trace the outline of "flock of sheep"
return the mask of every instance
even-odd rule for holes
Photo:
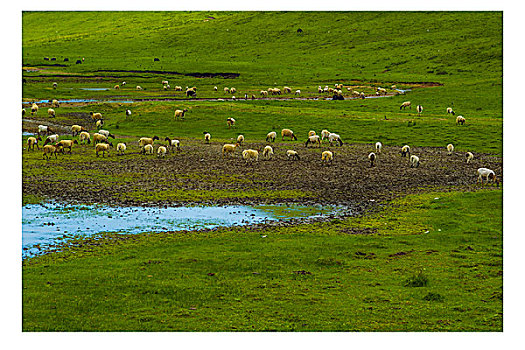
[[[71,155],[73,144],[90,144],[92,139],[95,146],[95,153],[97,157],[101,154],[105,156],[113,145],[108,138],[116,138],[107,130],[101,129],[103,122],[102,114],[90,112],[90,116],[98,129],[98,131],[92,135],[80,125],[72,125],[71,130],[73,137],[78,136],[80,140],[58,140],[59,136],[49,126],[39,125],[37,137],[32,136],[27,139],[28,150],[34,150],[35,146],[39,149],[38,141],[42,141],[41,135],[46,135],[43,147],[43,158],[48,159],[53,155],[57,158],[59,152],[64,153],[67,149]],[[305,146],[314,145],[320,146],[326,138],[331,146],[336,145],[342,146],[343,142],[340,136],[325,129],[318,135],[312,129],[308,134]],[[138,145],[142,154],[149,155],[154,154],[154,142],[159,139],[157,135],[153,137],[143,137],[138,140]],[[483,168],[478,168],[478,182],[485,183],[492,182],[499,186],[499,181],[493,170]],[[166,137],[167,144],[158,146],[156,153],[160,157],[164,157],[171,149],[180,151],[180,141]],[[238,147],[242,146],[244,139],[244,135],[239,135],[235,144],[227,143],[222,146],[222,157],[232,157]],[[410,153],[410,148],[407,144],[401,148],[401,156],[410,158],[408,163],[411,168],[417,168],[421,164],[418,156]],[[242,153],[242,158],[248,163],[259,160],[259,150],[245,149]],[[381,142],[376,142],[375,147],[375,152],[371,152],[368,156],[371,168],[376,166],[382,147]],[[321,163],[331,163],[334,159],[334,152],[326,150],[321,153]],[[297,141],[297,137],[291,129],[281,129],[281,140],[288,138]],[[334,89],[326,87],[322,89],[320,85],[317,91],[341,94],[342,84],[336,84]],[[262,151],[263,159],[270,159],[274,154],[273,148],[267,144]],[[288,160],[300,160],[300,154],[294,150],[287,150],[286,155]],[[174,119],[183,119],[188,109],[177,109],[174,113]],[[119,155],[125,154],[127,147],[126,143],[121,142],[115,146]],[[261,95],[274,94],[280,94],[281,90],[276,87],[261,91]],[[277,132],[273,131],[267,134],[266,139],[267,143],[276,141]],[[228,128],[234,127],[236,122],[234,118],[230,117],[226,120]],[[211,133],[204,131],[204,142],[209,144],[211,139]],[[38,114],[38,105],[34,102],[31,109],[31,115]],[[186,88],[188,96],[196,93],[197,87]],[[411,101],[401,103],[400,109],[411,108]],[[461,125],[465,123],[465,117],[459,116],[456,119],[456,124]],[[471,162],[474,157],[471,152],[466,152],[466,159],[467,163]],[[450,156],[454,150],[453,144],[447,144],[447,152]],[[224,87],[224,92],[235,94],[237,89]],[[377,94],[386,94],[386,89],[377,87]],[[54,109],[48,108],[48,116],[55,117]],[[58,108],[59,104],[57,100],[52,100],[51,107]],[[422,105],[417,105],[416,110],[420,116],[423,110]],[[447,114],[456,115],[450,106],[446,109]],[[291,93],[292,89],[284,86],[283,92]],[[169,88],[168,80],[161,82],[165,88]],[[182,91],[182,87],[176,85],[175,90]],[[130,116],[132,111],[126,110],[126,116]],[[296,94],[300,94],[300,90],[296,90]],[[364,93],[359,92],[359,97]],[[391,87],[395,90],[395,84]],[[25,109],[21,112],[25,115]],[[217,91],[216,85],[213,90]],[[127,84],[123,81],[121,85]],[[119,85],[114,86],[118,89]]]

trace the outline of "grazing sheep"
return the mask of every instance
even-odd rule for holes
[[[385,88],[379,87],[378,86],[377,91],[379,94],[379,95],[383,94],[381,95],[385,95],[387,94],[387,90]]]
[[[242,151],[242,156],[246,163],[253,161],[253,160],[258,161],[258,154],[259,154],[257,150],[249,149]]]
[[[163,85],[167,85],[170,83],[166,80],[164,80],[160,83]]]
[[[23,107],[22,111],[22,115],[23,117],[26,113],[26,111]]]
[[[224,87],[224,89],[223,89],[225,93],[230,93],[230,89],[228,87]]]
[[[56,89],[58,85],[55,81],[53,84],[53,89]]]
[[[271,158],[274,153],[272,147],[268,145],[263,149],[263,157],[268,160]]]
[[[402,157],[406,157],[408,153],[408,156],[410,156],[410,147],[407,145],[406,145],[402,147],[401,151],[401,155]]]
[[[484,183],[483,178],[485,178],[485,183],[487,183],[487,184],[491,181],[497,185],[498,188],[499,186],[499,181],[493,170],[491,170],[487,168],[480,168],[477,170],[478,176],[477,184],[481,181],[481,185],[485,184]]]
[[[415,155],[411,155],[409,162],[411,168],[418,167],[420,163],[419,157]]]
[[[241,133],[241,135],[238,135],[237,139],[237,143],[240,145],[242,145],[244,141],[244,137]]]
[[[359,98],[360,97],[361,99],[365,99],[365,95],[364,92],[360,92]]]
[[[121,88],[120,87],[118,84],[116,86],[115,84],[113,88],[117,90]]]
[[[93,142],[95,146],[99,143],[103,143],[108,142],[108,140],[106,136],[102,134],[98,133],[94,133],[93,136]]]
[[[49,133],[54,132],[49,126],[39,125],[38,126],[38,136],[40,136],[42,134],[48,135]]]
[[[176,111],[175,109],[174,115],[175,119],[178,119],[180,117],[182,119],[183,119],[185,114],[188,110],[189,109],[182,109],[184,110],[177,109]]]
[[[321,140],[319,135],[311,135],[313,136],[309,136],[305,143],[305,147],[308,147],[309,142],[310,143],[314,144],[318,144],[318,147],[321,147]]]
[[[343,144],[343,143],[340,136],[339,135],[334,133],[330,133],[328,136],[328,138],[330,145],[332,145],[334,141],[339,143],[340,146],[344,145]]]
[[[116,137],[108,131],[106,130],[100,129],[98,132],[98,133],[103,135],[107,138],[111,138],[110,137],[114,139]]]
[[[196,89],[194,88],[188,88],[185,93],[186,93],[187,97],[196,97]]]
[[[458,116],[456,119],[456,125],[464,125],[466,121],[466,119],[462,116]]]
[[[91,143],[90,134],[88,132],[82,131],[79,135],[80,143],[82,144],[85,140],[89,144]]]
[[[292,89],[290,87],[286,86],[284,87],[283,88],[283,93],[291,93],[292,91]]]
[[[213,89],[215,90],[213,91],[218,91],[218,87],[216,86],[215,85]]]
[[[293,150],[287,150],[286,154],[288,158],[288,160],[300,160],[300,158],[297,152]]]
[[[282,137],[282,140],[284,140],[284,137],[290,137],[290,140],[297,140],[297,138],[294,134],[292,130],[288,129],[282,129],[281,133]]]
[[[235,101],[236,99],[236,97],[234,96],[232,96],[232,100]]]
[[[163,86],[163,90],[169,90],[170,89],[170,85],[168,84]]]
[[[236,88],[235,89],[234,87],[230,88],[230,92],[229,90],[230,94],[233,94],[237,91]]]
[[[125,112],[125,114],[128,118],[129,115],[130,117],[132,113],[128,108]]]
[[[333,159],[333,153],[331,151],[327,150],[327,151],[322,152],[322,156],[321,161],[324,162],[328,162],[332,163]]]
[[[136,88],[136,90],[143,90],[143,88],[141,86],[137,85]]]
[[[51,117],[55,117],[56,115],[54,109],[49,108],[48,111],[48,116]]]
[[[33,103],[31,107],[31,115],[36,114],[38,114],[38,110],[39,108],[37,104],[35,103]]]
[[[274,142],[276,138],[277,134],[275,131],[273,131],[268,133],[266,138],[266,142]]]
[[[261,89],[260,94],[264,97],[268,97],[268,91],[262,90]]]
[[[116,148],[119,155],[123,155],[127,148],[127,147],[126,143],[118,143]]]
[[[60,149],[60,145],[44,145],[43,150],[43,158],[49,159],[50,155],[50,154],[54,154],[56,159],[57,159],[57,154]]]
[[[454,150],[454,148],[453,144],[448,144],[447,147],[447,153],[448,155],[452,155]]]
[[[96,128],[99,129],[103,126],[104,122],[101,118],[100,120],[97,120],[95,126],[96,124]]]
[[[146,144],[142,149],[142,153],[146,155],[153,155],[154,151],[153,145],[151,144]]]
[[[98,112],[96,113],[95,113],[91,111],[90,113],[89,113],[93,121],[100,120],[102,119],[102,114]]]
[[[314,130],[310,130],[308,133],[308,137],[316,135],[316,132]]]
[[[58,140],[59,135],[57,134],[53,134],[48,136],[47,137],[44,143],[44,146],[51,143],[56,143]]]
[[[80,134],[83,131],[87,131],[82,126],[78,125],[72,125],[71,128],[73,137]]]
[[[138,140],[138,144],[140,148],[142,148],[149,144],[149,145],[153,145],[153,144],[155,140],[159,140],[159,137],[157,136],[152,137],[154,138],[144,137],[143,137]]]
[[[58,142],[62,149],[61,150],[63,154],[65,148],[69,148],[69,154],[72,154],[72,148],[73,144],[78,144],[78,141],[76,140],[62,140]]]
[[[183,91],[183,90],[182,86],[175,86],[174,89],[174,91]]]
[[[102,152],[102,156],[103,158],[106,152],[107,152],[109,157],[109,148],[113,146],[112,145],[111,143],[98,143],[95,148],[97,158],[99,156],[99,152]]]
[[[157,156],[160,157],[165,157],[165,156],[167,152],[167,148],[164,146],[159,146],[157,150]]]
[[[123,86],[127,85],[126,84],[126,82],[124,81],[120,84]]]
[[[455,113],[451,107],[448,107],[446,110],[447,114],[450,114],[455,115]]]
[[[301,89],[300,91],[299,89],[295,91],[295,95],[301,95]]]
[[[222,155],[223,157],[227,154],[232,156],[233,157],[236,147],[240,146],[239,145],[238,143],[234,144],[224,144],[222,150]]]
[[[372,152],[368,155],[368,159],[370,160],[370,167],[371,167],[375,166],[377,157],[375,153],[373,152]]]
[[[321,132],[321,139],[324,140],[324,139],[329,137],[330,133],[328,130],[324,129]]]
[[[402,109],[406,109],[404,108],[409,107],[411,110],[411,103],[410,101],[406,101],[402,103],[400,107],[400,111]]]
[[[51,103],[51,107],[55,108],[59,108],[59,104],[58,100],[54,99],[53,99]]]
[[[423,109],[422,105],[417,105],[416,108],[418,115],[419,116],[420,116],[423,110]]]
[[[205,141],[208,145],[209,144],[211,139],[211,135],[210,133],[205,131],[204,133],[203,131]]]
[[[318,86],[318,93],[323,93],[323,88],[320,86]]]
[[[168,137],[164,138],[166,139],[164,140],[168,142],[167,148],[168,146],[168,150],[172,148],[175,148],[179,151],[181,151],[180,146],[180,141],[176,139],[173,139],[173,140]]]
[[[376,150],[376,151],[378,154],[381,153],[382,145],[382,143],[380,142],[376,142],[375,146]]]
[[[466,158],[467,164],[471,162],[469,161],[472,161],[474,157],[473,153],[469,152],[466,153]]]
[[[235,126],[235,124],[236,120],[234,118],[230,117],[229,118],[228,116],[227,121],[228,128],[230,128],[234,126]]]
[[[397,88],[397,86],[396,85],[392,85],[391,88],[392,90],[396,90]]]
[[[31,136],[27,139],[28,151],[31,150],[35,151],[34,150],[35,145],[39,151],[39,148],[38,141],[42,141],[42,140],[39,135],[37,138]]]

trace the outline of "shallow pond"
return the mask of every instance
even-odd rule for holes
[[[156,208],[146,207],[114,207],[98,205],[83,205],[51,203],[29,204],[22,207],[22,257],[28,257],[38,254],[39,248],[46,248],[69,236],[84,235],[88,236],[102,232],[113,232],[132,233],[186,230],[194,230],[224,226],[236,226],[245,225],[297,218],[306,218],[317,217],[333,213],[337,209],[333,207],[312,206],[314,207],[277,205],[265,206],[208,206]]]

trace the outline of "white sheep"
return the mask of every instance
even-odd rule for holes
[[[96,128],[99,129],[103,126],[104,123],[103,120],[97,120],[95,126],[96,124]]]
[[[48,112],[48,116],[50,117],[54,117],[56,116],[55,111],[54,109],[49,108],[47,112]]]
[[[26,111],[23,107],[22,111],[22,115],[23,117],[26,113]]]
[[[242,151],[242,156],[246,163],[253,161],[258,161],[258,154],[259,154],[257,150],[249,149]]]
[[[99,152],[102,152],[102,156],[103,158],[106,152],[107,152],[109,157],[109,148],[113,145],[110,143],[97,143],[95,149],[97,158],[99,156]]]
[[[324,129],[321,132],[321,139],[324,140],[324,139],[329,137],[330,133],[328,130]]]
[[[125,114],[127,116],[131,116],[132,112],[128,109],[126,109]]]
[[[153,145],[153,144],[155,140],[159,140],[159,137],[157,136],[152,137],[154,138],[144,137],[143,137],[138,140],[138,144],[140,148],[142,148],[149,144],[149,145]]]
[[[116,149],[119,155],[123,155],[127,148],[127,147],[126,143],[118,143]]]
[[[284,87],[283,88],[283,93],[291,93],[292,91],[292,89],[290,87],[286,86]]]
[[[375,147],[376,151],[379,155],[380,152],[381,154],[382,144],[381,142],[376,142]]]
[[[146,155],[148,154],[153,155],[154,151],[153,145],[151,144],[146,144],[142,149],[142,153],[146,154]]]
[[[227,124],[229,129],[230,128],[234,126],[235,126],[235,124],[236,120],[232,117],[228,117],[227,120]]]
[[[473,160],[474,156],[473,153],[469,152],[467,152],[466,155],[466,162],[469,163]]]
[[[376,166],[375,165],[377,157],[377,155],[373,152],[371,152],[368,156],[369,161],[370,159],[370,167]]]
[[[282,140],[284,140],[284,137],[290,137],[291,140],[297,140],[297,138],[294,134],[292,130],[288,129],[282,129],[281,133],[282,137]]]
[[[102,135],[106,136],[106,138],[110,138],[110,137],[114,139],[116,137],[107,130],[101,129],[97,131],[99,132],[98,133]]]
[[[308,144],[311,143],[315,145],[316,144],[318,144],[318,147],[321,147],[321,140],[319,135],[311,135],[313,136],[309,136],[305,143],[305,147],[308,147]]]
[[[314,130],[310,130],[308,133],[308,137],[316,135],[316,132]]]
[[[274,131],[267,133],[266,141],[269,142],[274,142],[276,138],[277,134],[275,131]]]
[[[99,142],[100,143],[108,142],[108,140],[106,136],[102,134],[96,133],[94,133],[93,136],[93,142],[96,148],[96,146]]]
[[[244,141],[245,140],[243,135],[241,134],[242,135],[238,135],[237,139],[237,143],[240,145],[242,145]]]
[[[38,136],[42,135],[40,134],[44,134],[46,135],[54,131],[48,126],[40,125],[38,125]]]
[[[406,157],[407,155],[410,156],[410,147],[408,145],[404,145],[401,150],[401,155],[402,157]]]
[[[454,147],[453,144],[448,144],[447,147],[447,153],[448,155],[452,155],[454,151]]]
[[[224,89],[223,89],[225,93],[230,93],[230,89],[228,87],[224,87]]]
[[[318,86],[318,93],[323,93],[323,88],[320,86]]]
[[[143,88],[141,86],[137,85],[136,88],[136,90],[143,90]]]
[[[226,154],[233,156],[235,151],[235,149],[240,145],[237,143],[235,144],[224,144],[222,148],[222,154],[223,158]]]
[[[120,87],[118,84],[116,86],[115,84],[113,88],[117,90],[121,88]]]
[[[211,139],[211,135],[210,133],[205,131],[204,133],[203,131],[205,141],[208,145],[209,144]]]
[[[51,107],[55,108],[59,108],[59,104],[58,100],[54,99],[53,99],[51,103]]]
[[[301,89],[300,91],[299,89],[295,91],[295,95],[301,95]]]
[[[267,97],[268,95],[268,91],[262,90],[261,89],[260,93],[263,97]]]
[[[183,119],[185,114],[188,110],[189,109],[182,109],[184,110],[177,109],[176,111],[175,109],[174,115],[175,119],[181,118],[182,119]]]
[[[274,153],[272,147],[268,145],[263,149],[263,157],[268,160],[272,157]]]
[[[183,90],[182,86],[175,86],[174,89],[174,91],[183,91]]]
[[[330,145],[332,145],[334,141],[335,142],[339,143],[340,146],[344,145],[343,144],[343,143],[340,136],[339,135],[334,133],[330,133],[328,136],[328,138]]]
[[[159,146],[157,150],[157,156],[160,157],[165,157],[165,156],[167,152],[167,148],[164,146]]]
[[[332,152],[328,150],[322,152],[322,156],[321,160],[324,162],[330,162],[330,164],[333,160],[333,156],[334,158],[333,152]]]
[[[46,145],[50,143],[56,143],[58,140],[59,135],[57,134],[53,134],[48,136],[47,135],[46,141],[45,139],[44,145]]]
[[[89,145],[91,142],[90,134],[88,132],[84,131],[81,131],[79,135],[80,143],[82,144],[86,140]]]
[[[400,111],[402,109],[406,109],[404,108],[409,107],[411,110],[411,103],[410,101],[406,101],[402,103],[400,107]]]
[[[288,160],[300,160],[300,158],[297,152],[293,150],[287,150],[286,154],[288,158]]]
[[[416,108],[418,115],[419,116],[420,116],[423,110],[423,109],[422,105],[417,105]]]
[[[175,148],[179,151],[181,151],[180,146],[180,141],[176,139],[173,139],[173,140],[168,137],[166,137],[165,140],[166,141],[169,143],[167,144],[168,150],[174,148]]]
[[[31,150],[35,151],[34,150],[35,145],[39,151],[39,148],[38,141],[42,141],[42,140],[39,135],[37,138],[31,136],[27,139],[28,151]]]
[[[126,84],[126,82],[124,81],[120,84],[123,86],[127,85]]]
[[[493,170],[491,170],[487,168],[479,168],[477,171],[478,175],[478,179],[477,182],[478,184],[481,180],[481,185],[484,185],[483,178],[485,178],[487,184],[491,181],[497,185],[498,188],[499,186],[499,181]]]
[[[456,119],[456,125],[464,125],[466,121],[466,119],[462,116],[458,116]]]
[[[415,155],[411,155],[409,162],[411,168],[416,167],[418,167],[420,163],[419,157]]]
[[[167,85],[170,83],[166,80],[164,80],[160,83],[163,85]]]
[[[56,89],[58,85],[55,81],[52,85],[54,90],[55,89]]]
[[[217,85],[216,87],[215,85],[213,89],[215,90],[213,91],[215,91],[219,90],[218,89]]]
[[[90,114],[91,117],[93,121],[100,120],[102,119],[102,114],[98,112],[96,113],[91,111]]]
[[[230,92],[229,90],[230,94],[233,94],[237,91],[236,88],[235,89],[234,87],[230,88]]]
[[[455,113],[451,107],[448,107],[446,110],[447,114],[450,114],[455,115]]]
[[[72,132],[72,136],[76,136],[77,135],[81,133],[79,132],[86,131],[82,126],[78,125],[72,125],[71,128]]]

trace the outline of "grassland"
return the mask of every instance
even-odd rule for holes
[[[105,12],[24,12],[23,17],[23,101],[81,98],[98,100],[86,103],[62,103],[55,118],[47,118],[45,102],[38,116],[24,116],[23,130],[32,131],[38,123],[51,123],[60,128],[79,123],[94,132],[89,111],[100,111],[105,117],[105,128],[131,145],[128,156],[97,158],[91,146],[73,147],[73,154],[46,161],[39,152],[22,151],[23,204],[52,199],[91,201],[103,197],[119,203],[126,200],[139,203],[252,201],[258,203],[300,200],[325,203],[349,198],[359,202],[380,194],[383,207],[366,215],[310,225],[135,235],[107,235],[73,242],[62,251],[23,261],[23,331],[35,331],[502,331],[502,190],[480,190],[474,186],[476,167],[489,166],[501,174],[503,149],[502,46],[502,12],[430,12],[417,17],[413,13],[345,12]],[[267,131],[293,128],[301,142],[276,141],[277,159],[246,168],[241,159],[221,161],[220,146],[242,133],[250,147],[262,147]],[[336,149],[336,162],[328,168],[318,165],[318,149],[304,149],[307,131],[326,128],[341,135],[345,145]],[[137,136],[181,138],[183,151],[164,160],[148,159],[138,153]],[[403,95],[389,89],[389,97],[328,101],[317,93],[317,87],[339,83],[372,96],[377,86],[411,89]],[[302,99],[259,99],[259,90],[287,85],[300,90]],[[422,167],[408,171],[397,152],[406,143],[422,157]],[[366,157],[378,139],[385,145],[385,155],[377,170],[368,168]],[[198,86],[198,99],[186,99],[182,93],[162,89],[161,81],[168,79],[172,86]],[[293,148],[304,154],[303,162],[284,166],[283,150]],[[255,94],[256,100],[234,101],[221,89],[236,86],[240,96]],[[423,116],[398,107],[406,99],[424,106]],[[455,126],[454,118],[444,113],[448,106],[467,118],[466,126]],[[175,108],[189,108],[184,122],[172,119]],[[466,166],[462,157],[467,150],[475,153],[475,163]],[[453,158],[443,154],[446,144],[454,143],[457,153]],[[212,133],[212,145],[203,145],[202,131]],[[228,130],[225,121],[230,115],[238,121],[236,127]],[[113,103],[108,100],[133,100],[133,103]],[[331,189],[337,195],[321,196]],[[124,80],[127,86],[113,90]]]

